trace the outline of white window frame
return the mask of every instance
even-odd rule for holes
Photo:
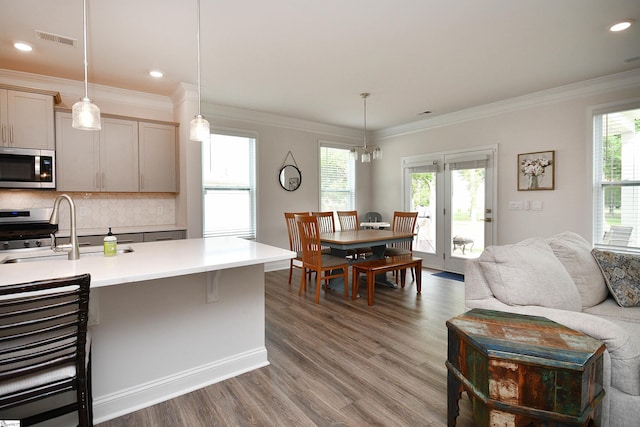
[[[614,185],[631,186],[640,188],[640,181],[635,180],[633,181],[624,180],[617,182],[609,182],[605,183],[602,179],[603,148],[602,145],[604,131],[599,119],[603,115],[637,109],[640,109],[640,100],[636,100],[631,102],[618,103],[599,108],[595,108],[591,111],[592,135],[592,176],[593,180],[592,193],[593,202],[592,235],[594,246],[604,249],[623,252],[640,253],[640,247],[632,246],[615,246],[604,244],[604,237],[606,229],[606,223],[604,215],[604,187]],[[636,226],[634,228],[630,245],[633,244],[634,236],[640,233]]]
[[[205,147],[203,142],[202,153],[203,165],[202,200],[202,221],[203,237],[235,236],[251,240],[256,240],[257,230],[257,216],[256,212],[257,198],[257,176],[258,172],[257,168],[258,134],[253,132],[235,129],[221,128],[211,128],[211,135],[212,141],[215,135],[220,135],[244,138],[253,139],[253,151],[250,155],[249,161],[253,164],[250,167],[250,182],[249,187],[243,186],[209,187],[205,186],[204,177]],[[216,189],[224,191],[248,191],[250,199],[249,226],[240,230],[228,229],[222,228],[209,233],[205,227],[206,219],[206,205],[205,201],[206,191],[215,191]]]

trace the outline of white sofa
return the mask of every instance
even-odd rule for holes
[[[465,268],[465,305],[467,309],[480,308],[542,316],[600,340],[607,346],[604,356],[604,388],[606,394],[602,404],[602,426],[640,426],[640,307],[620,307],[609,291],[604,275],[592,253],[592,248],[582,237],[570,231],[547,238],[532,238],[516,244],[487,247],[478,259],[467,261]]]

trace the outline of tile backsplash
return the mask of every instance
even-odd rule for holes
[[[72,198],[76,206],[77,222],[77,227],[81,229],[136,226],[161,225],[175,225],[175,195],[171,193],[101,193],[67,192]],[[57,192],[17,190],[0,190],[0,209],[15,209],[45,207],[52,207],[56,197],[63,193]],[[67,203],[63,201],[61,205],[59,227],[63,230],[69,228],[69,209]]]

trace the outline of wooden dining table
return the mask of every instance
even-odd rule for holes
[[[341,231],[320,234],[320,240],[322,244],[330,247],[332,255],[346,257],[350,249],[355,249],[369,247],[372,251],[372,255],[365,258],[359,258],[352,261],[352,263],[375,259],[380,259],[384,257],[385,250],[387,245],[393,243],[412,240],[415,233],[390,230],[374,229],[359,229],[361,230]],[[344,286],[342,282],[342,278],[330,279],[329,287],[339,293],[343,293]],[[382,274],[376,277],[376,283],[381,283],[387,286],[396,287],[395,283],[391,282],[386,279],[386,274]]]

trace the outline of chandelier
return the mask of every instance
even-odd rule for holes
[[[375,160],[382,159],[382,151],[380,147],[367,145],[367,131],[366,120],[367,116],[366,111],[366,99],[370,94],[365,92],[359,95],[363,98],[364,110],[364,141],[362,146],[357,146],[352,148],[350,152],[350,156],[354,161],[358,159],[358,154],[360,154],[360,159],[362,163],[370,163],[372,158]]]

